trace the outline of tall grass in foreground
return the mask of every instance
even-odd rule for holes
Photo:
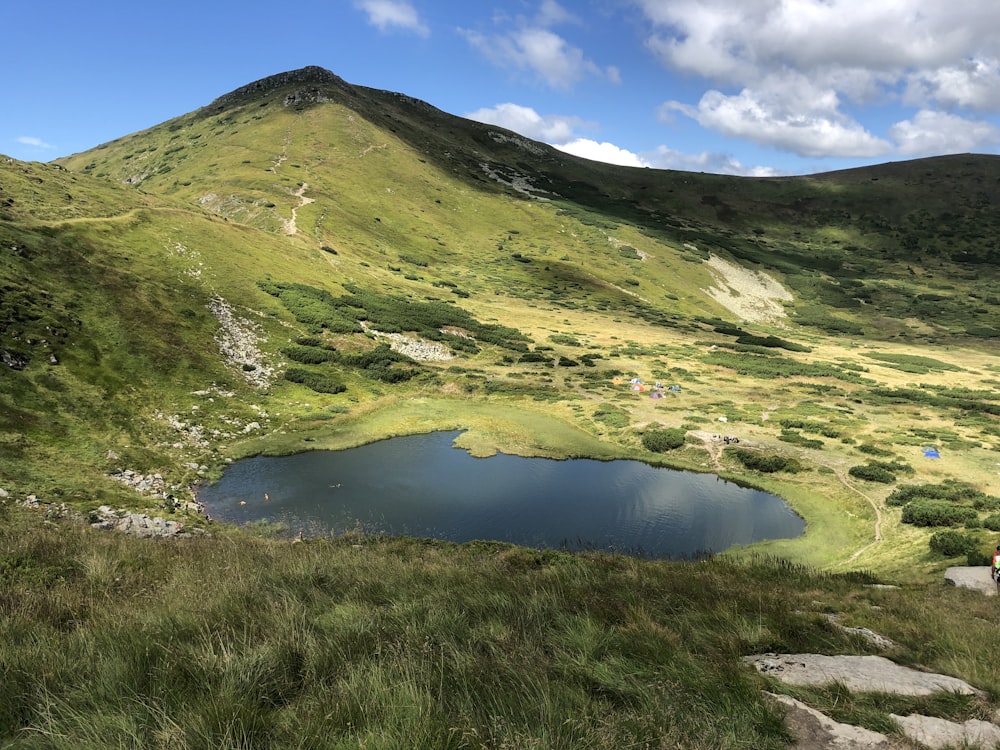
[[[630,748],[777,748],[786,745],[779,714],[761,698],[762,678],[739,664],[739,656],[760,651],[863,653],[868,647],[831,626],[822,613],[835,611],[900,641],[899,658],[967,677],[984,689],[997,692],[997,601],[975,600],[976,630],[970,631],[959,605],[974,604],[953,590],[893,591],[864,588],[865,576],[830,576],[774,561],[670,563],[594,554],[574,555],[483,543],[459,545],[408,539],[346,538],[292,544],[221,529],[214,538],[164,542],[140,541],[70,524],[52,525],[25,511],[0,509],[0,748]],[[882,722],[886,713],[860,702],[855,713],[870,723]],[[948,705],[947,712],[972,715],[981,707]],[[892,701],[892,710],[906,711],[907,699]]]

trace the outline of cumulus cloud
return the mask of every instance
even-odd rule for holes
[[[946,153],[971,152],[1000,145],[1000,128],[984,121],[967,119],[948,113],[925,110],[921,110],[911,119],[896,123],[890,129],[890,135],[896,143],[899,153],[904,156],[915,157]]]
[[[673,101],[665,102],[660,109],[661,118],[668,119],[673,112],[679,112],[695,120],[702,126],[729,136],[748,140],[755,143],[786,149],[803,156],[817,157],[831,155],[858,157],[873,157],[889,152],[891,146],[888,142],[871,134],[861,125],[840,112],[838,94],[830,89],[817,88],[802,79],[786,77],[779,86],[762,90],[746,88],[734,95],[727,95],[717,90],[706,91],[696,106]]]
[[[695,171],[742,176],[769,177],[780,175],[779,171],[769,166],[747,166],[729,154],[705,151],[696,154],[681,152],[662,145],[652,152],[642,154],[643,161],[652,167],[659,169],[669,169],[685,171]]]
[[[428,26],[421,20],[415,8],[405,0],[359,0],[355,3],[355,7],[365,12],[370,23],[383,31],[398,29],[412,32],[424,37],[429,36],[430,31]]]
[[[553,144],[557,148],[565,152],[581,157],[596,161],[623,166],[640,167],[646,167],[651,166],[638,155],[609,142],[599,142],[584,138],[578,138],[563,144]]]
[[[651,48],[672,66],[737,83],[781,67],[814,71],[836,66],[894,73],[912,69],[932,69],[950,65],[968,56],[970,50],[995,51],[1000,45],[995,30],[1000,22],[1000,7],[992,0],[964,0],[960,4],[914,0],[874,3],[867,0],[681,0],[637,0],[654,29],[648,39]]]
[[[929,70],[918,71],[908,75],[904,101],[915,106],[921,106],[934,102],[944,105],[983,111],[1000,109],[1000,60],[994,59],[965,60],[956,64]]]
[[[569,142],[575,138],[575,129],[585,124],[580,118],[560,115],[541,115],[532,108],[511,103],[503,103],[491,108],[484,108],[465,114],[464,117],[480,122],[499,126],[513,131],[532,139],[552,144],[559,144]]]
[[[568,22],[579,23],[578,19],[553,0],[543,0],[537,15],[532,18],[512,19],[516,27],[492,35],[465,29],[459,29],[470,44],[496,66],[530,73],[551,88],[567,90],[584,78],[592,76],[602,77],[614,83],[621,81],[619,68],[612,66],[603,69],[587,57],[581,49],[569,43],[564,37],[552,30],[551,26]]]
[[[867,157],[891,151],[891,142],[868,131],[850,114],[867,105],[895,106],[899,104],[939,112],[938,124],[956,110],[996,111],[1000,106],[1000,5],[994,0],[964,0],[960,3],[895,0],[891,3],[854,0],[635,0],[649,24],[646,45],[666,66],[716,82],[697,104],[667,101],[665,111],[682,112],[710,129],[805,155]],[[898,124],[890,135],[903,151],[934,140],[928,116],[922,113]],[[962,134],[972,132],[984,143],[983,123],[958,117]]]
[[[52,145],[39,138],[30,136],[23,136],[18,138],[17,137],[17,142],[23,145],[25,145],[46,150],[56,148]]]

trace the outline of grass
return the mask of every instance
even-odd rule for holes
[[[43,524],[37,515],[3,505],[0,559],[27,561],[7,571],[0,623],[0,658],[6,673],[0,689],[0,747],[419,747],[494,747],[609,748],[662,743],[693,748],[784,748],[780,718],[759,693],[766,681],[739,665],[739,656],[766,651],[864,653],[864,645],[830,628],[822,614],[832,608],[852,621],[869,624],[900,643],[897,658],[972,678],[982,689],[996,691],[995,648],[974,654],[962,649],[962,630],[997,604],[938,587],[891,590],[862,589],[865,576],[836,576],[766,558],[685,564],[601,555],[542,552],[485,542],[459,546],[426,540],[348,537],[293,544],[226,530],[214,537],[156,545],[68,523]],[[874,706],[862,695],[849,704],[869,722],[918,702],[907,698]],[[983,711],[990,704],[931,707],[932,712],[961,718]]]

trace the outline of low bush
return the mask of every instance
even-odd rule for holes
[[[317,392],[334,394],[343,392],[347,390],[345,385],[333,377],[324,373],[320,373],[302,368],[290,368],[284,373],[284,378],[289,381],[301,384]]]
[[[297,345],[287,347],[281,352],[290,359],[301,364],[320,364],[329,361],[336,356],[335,353],[315,346],[306,346]]]
[[[978,516],[974,509],[962,506],[955,505],[946,501],[934,500],[914,500],[903,507],[901,520],[905,523],[923,527],[952,526],[959,526]]]
[[[794,430],[783,430],[777,438],[783,442],[800,446],[804,448],[815,449],[822,449],[824,445],[821,440],[814,439],[805,437],[800,433]]]
[[[684,445],[686,436],[686,431],[679,428],[667,428],[663,429],[647,430],[642,436],[642,443],[645,448],[652,452],[660,453],[675,449]]]
[[[967,555],[971,552],[977,551],[977,540],[970,535],[951,529],[936,531],[930,538],[929,545],[931,550],[945,557],[956,557],[962,555]]]
[[[890,471],[882,467],[869,464],[857,465],[850,468],[848,473],[851,476],[858,479],[886,484],[892,483],[896,480],[896,476]]]
[[[934,485],[907,485],[898,487],[886,498],[886,504],[890,506],[902,506],[915,499],[935,499],[961,503],[969,500],[975,508],[981,510],[989,509],[997,499],[986,495],[980,490],[967,484],[952,481],[948,481],[943,483]]]
[[[802,464],[795,459],[783,456],[763,454],[753,451],[738,448],[728,450],[748,469],[764,473],[786,472],[794,473],[804,470]]]

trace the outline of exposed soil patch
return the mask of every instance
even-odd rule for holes
[[[750,270],[711,254],[705,264],[709,266],[714,276],[715,285],[703,291],[716,301],[744,320],[751,322],[773,322],[787,317],[781,302],[794,300],[792,294],[775,279],[766,273]]]

